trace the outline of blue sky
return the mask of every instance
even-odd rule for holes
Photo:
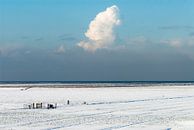
[[[194,1],[190,0],[16,0],[0,0],[0,80],[193,80],[194,75],[192,72],[194,68]],[[115,5],[119,11],[117,15],[121,23],[113,29],[114,33],[114,40],[108,41],[110,45],[98,48],[93,52],[88,51],[77,45],[82,41],[87,42],[91,40],[86,37],[84,33],[86,33],[92,20],[100,13]]]

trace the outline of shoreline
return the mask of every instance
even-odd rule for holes
[[[130,86],[121,86],[123,85],[119,86],[118,85],[116,86],[103,86],[101,85],[97,86],[81,85],[55,85],[57,86],[53,85],[27,85],[28,86],[22,85],[24,86],[20,85],[22,86],[16,85],[17,86],[12,85],[10,86],[4,85],[6,86],[0,86],[0,90],[2,88],[25,88],[29,89],[34,88],[177,88],[175,87],[182,88],[194,88],[194,85],[151,85],[153,86],[149,85],[142,85],[136,86],[138,85]]]

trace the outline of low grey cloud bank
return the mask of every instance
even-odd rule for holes
[[[114,28],[120,24],[119,13],[119,9],[116,5],[112,5],[114,6],[109,7],[104,11],[99,13],[90,23],[89,27],[85,35],[87,38],[87,40],[82,41],[78,43],[78,46],[83,48],[88,51],[96,51],[97,49],[104,48],[108,47],[110,44],[114,42],[115,38],[114,32]]]

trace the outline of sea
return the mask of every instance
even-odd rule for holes
[[[194,86],[194,81],[0,81],[0,87],[130,87],[155,86]]]

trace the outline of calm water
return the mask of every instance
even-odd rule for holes
[[[111,87],[118,86],[130,87],[137,86],[175,86],[194,85],[194,81],[0,81],[0,87],[3,86],[54,86],[52,87],[59,86],[90,86],[97,87],[107,86]]]

